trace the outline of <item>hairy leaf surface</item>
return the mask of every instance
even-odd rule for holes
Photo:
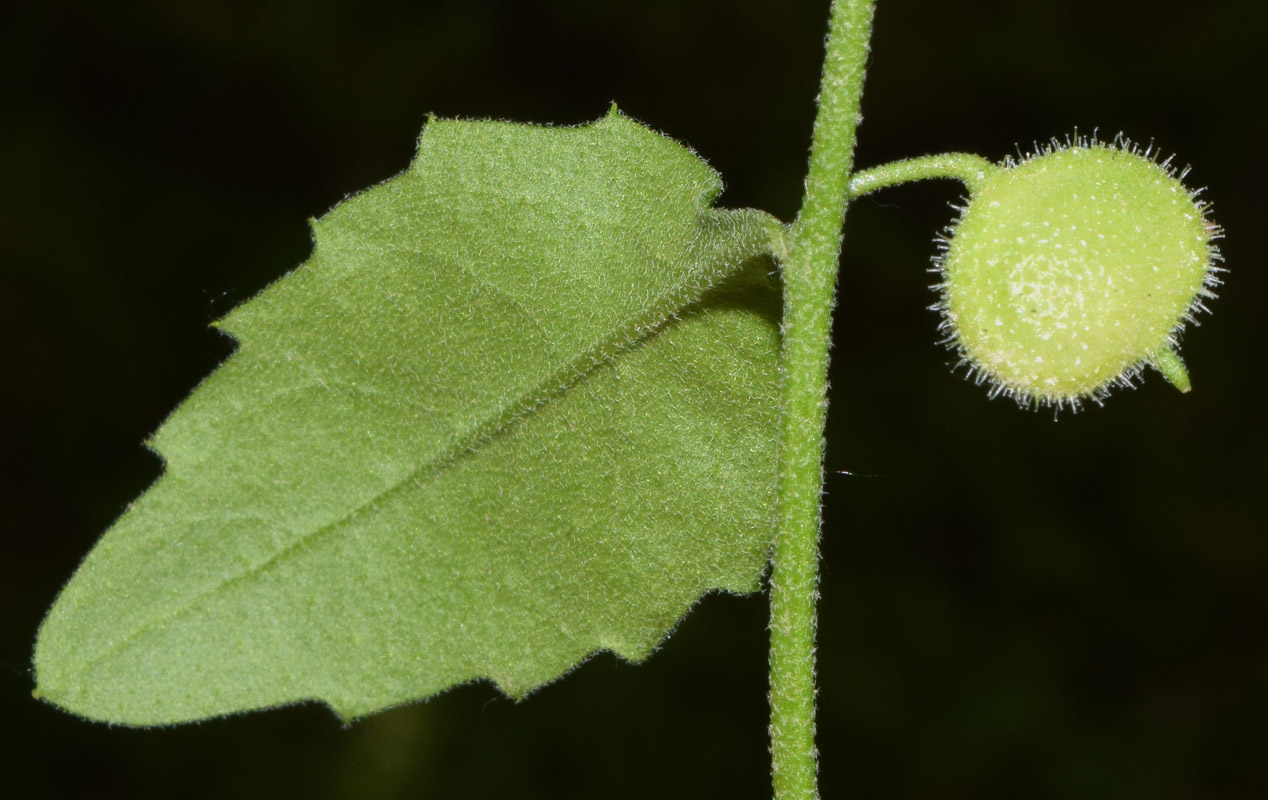
[[[151,442],[166,464],[164,475],[108,531],[64,590],[42,627],[35,654],[38,694],[77,714],[123,724],[163,724],[317,698],[349,719],[483,677],[518,697],[604,648],[630,659],[644,658],[705,590],[754,591],[773,535],[778,299],[767,277],[773,220],[760,212],[713,209],[719,178],[692,152],[614,112],[589,127],[552,129],[493,122],[430,121],[408,171],[340,205],[313,224],[316,244],[311,260],[221,321],[240,347],[163,425]]]

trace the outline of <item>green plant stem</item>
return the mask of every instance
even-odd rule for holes
[[[919,180],[939,178],[950,178],[962,181],[971,192],[992,173],[1003,168],[977,155],[962,153],[947,153],[893,162],[853,174],[849,180],[848,190],[850,199],[854,199],[886,187]]]
[[[783,265],[784,309],[782,357],[783,426],[781,436],[778,527],[772,560],[770,654],[770,731],[774,793],[776,800],[811,800],[818,797],[815,737],[815,635],[827,369],[831,314],[848,189],[874,5],[873,0],[834,0],[803,204],[788,236],[788,255]]]

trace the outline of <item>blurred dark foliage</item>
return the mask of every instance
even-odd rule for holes
[[[341,729],[324,707],[306,706],[154,732],[87,724],[31,699],[29,653],[42,614],[93,541],[160,470],[140,443],[232,347],[206,324],[301,262],[310,248],[306,219],[405,167],[426,114],[572,124],[599,118],[613,99],[629,114],[693,146],[727,177],[726,205],[762,207],[790,220],[800,194],[828,3],[716,0],[341,2],[50,2],[0,6],[0,175],[0,417],[6,518],[0,544],[0,725],[5,726],[5,794],[13,797],[766,798],[764,599],[708,597],[653,659],[635,668],[604,654],[518,706],[481,683]],[[960,190],[950,183],[896,189],[857,203],[850,213],[836,322],[820,635],[822,780],[825,798],[1251,798],[1268,796],[1268,567],[1262,331],[1264,195],[1266,5],[1241,2],[880,0],[858,157],[860,167],[933,151],[966,150],[997,158],[1070,130],[1126,133],[1191,162],[1229,235],[1223,246],[1231,272],[1214,314],[1184,341],[1195,389],[1183,397],[1158,378],[1079,415],[1025,412],[948,373],[949,353],[936,346],[928,256]]]

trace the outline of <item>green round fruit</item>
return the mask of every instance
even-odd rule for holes
[[[1153,365],[1181,389],[1187,390],[1187,376],[1175,351],[1180,331],[1216,285],[1218,228],[1206,218],[1207,206],[1182,184],[1166,161],[1161,165],[1131,145],[1078,140],[992,171],[973,187],[971,198],[951,230],[940,258],[943,328],[974,377],[992,383],[992,396],[1005,393],[1024,405],[1077,405],[1085,398],[1099,403],[1113,384],[1129,385],[1145,365]]]

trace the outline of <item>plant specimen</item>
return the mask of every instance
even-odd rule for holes
[[[152,442],[167,472],[104,537],[51,610],[35,652],[39,695],[78,714],[122,724],[163,724],[312,699],[322,700],[347,720],[484,677],[518,698],[604,648],[634,660],[645,658],[705,590],[754,591],[770,561],[772,754],[777,797],[814,797],[814,635],[828,335],[842,223],[850,199],[897,182],[950,175],[971,193],[940,260],[946,333],[972,373],[1026,404],[1072,406],[1152,366],[1183,388],[1177,333],[1216,283],[1215,227],[1201,202],[1147,152],[1081,139],[1004,166],[955,153],[851,172],[872,13],[871,2],[835,2],[803,209],[787,227],[763,212],[715,209],[720,180],[689,150],[612,110],[592,126],[554,129],[493,122],[429,121],[407,172],[342,204],[314,224],[315,249],[309,262],[221,321],[240,350],[171,417]]]

